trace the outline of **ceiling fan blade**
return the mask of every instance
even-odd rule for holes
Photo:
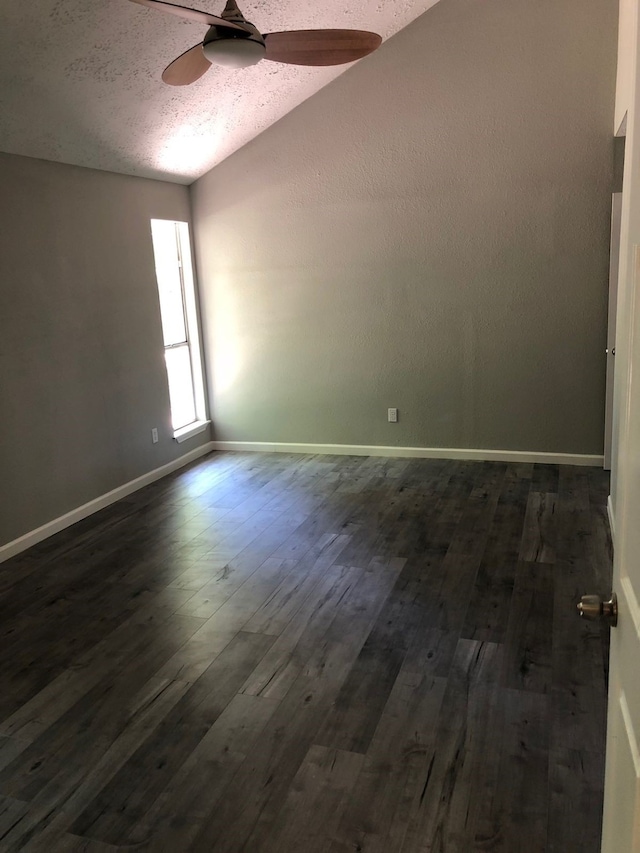
[[[205,12],[158,0],[131,0],[131,1],[147,7],[170,13],[182,18],[214,26],[224,27],[245,32],[251,32],[240,24],[235,23]]]
[[[177,86],[189,85],[199,79],[210,68],[211,64],[204,55],[201,42],[182,54],[166,67],[162,74],[162,81],[170,85]]]
[[[265,59],[290,64],[314,66],[324,66],[341,64],[351,62],[366,56],[380,46],[382,40],[379,35],[367,31],[335,29],[305,30],[269,33],[265,35],[266,49]]]

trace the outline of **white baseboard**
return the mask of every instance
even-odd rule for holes
[[[0,563],[5,561],[34,545],[113,503],[179,469],[194,460],[214,450],[213,443],[209,442],[170,462],[116,488],[16,539],[0,547]]]
[[[615,544],[615,524],[614,511],[612,497],[610,494],[607,499],[607,512],[610,528],[612,542]]]
[[[197,448],[165,465],[151,471],[83,505],[0,547],[0,564],[34,545],[77,522],[186,465],[190,462],[214,450],[230,451],[275,452],[310,454],[456,459],[463,460],[562,464],[586,466],[600,466],[604,463],[602,455],[564,454],[502,450],[354,445],[220,441],[211,441]],[[613,535],[613,514],[609,497],[608,510]]]
[[[367,446],[357,445],[253,442],[225,441],[212,441],[213,449],[231,451],[274,452],[339,455],[378,456],[420,458],[435,458],[467,460],[558,464],[586,466],[603,466],[603,455],[596,455],[479,449],[407,447],[389,446]]]

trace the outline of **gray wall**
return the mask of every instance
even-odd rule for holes
[[[168,462],[209,439],[206,433],[178,446],[172,437],[168,394],[149,219],[154,218],[190,220],[188,190],[180,186],[0,154],[0,484],[0,545],[9,541],[122,484]],[[152,445],[151,428],[159,427],[160,442]]]
[[[192,186],[216,434],[220,439],[507,449],[601,454],[603,442],[604,363],[617,13],[615,0],[445,0]],[[400,423],[386,424],[388,406],[400,407]]]

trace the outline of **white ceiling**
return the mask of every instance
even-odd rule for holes
[[[122,0],[1,0],[0,55],[0,151],[125,173],[190,183],[350,67],[316,68],[296,67],[265,61],[246,69],[232,70],[213,67],[199,81],[188,87],[174,88],[161,83],[161,70],[182,52],[203,39],[205,27]],[[296,2],[292,0],[240,0],[241,11],[263,32],[296,29],[348,27],[375,31],[387,38],[430,8],[437,0],[351,0],[347,7],[339,0]],[[225,0],[188,0],[184,3],[219,15]]]

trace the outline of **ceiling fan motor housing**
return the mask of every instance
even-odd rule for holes
[[[258,30],[251,24],[243,20],[242,24],[249,31],[245,33],[239,31],[216,26],[212,26],[206,34],[203,44],[203,52],[208,61],[214,64],[234,68],[241,68],[256,64],[265,57],[265,39]]]

